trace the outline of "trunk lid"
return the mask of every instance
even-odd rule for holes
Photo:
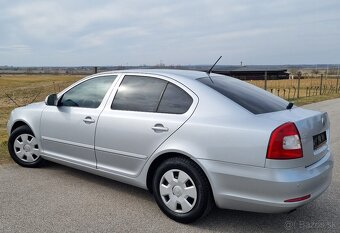
[[[328,114],[325,112],[321,112],[295,107],[294,109],[258,115],[261,117],[265,117],[277,121],[280,125],[287,122],[294,122],[300,134],[302,145],[303,157],[299,159],[285,160],[276,160],[266,159],[266,167],[272,167],[283,168],[304,166],[306,167],[311,165],[317,162],[329,152],[330,135],[329,128],[330,123],[329,122]],[[323,142],[325,135],[327,141]]]

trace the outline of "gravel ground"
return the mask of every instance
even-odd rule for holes
[[[151,195],[147,191],[117,182],[52,163],[41,169],[26,169],[12,163],[0,166],[0,232],[250,232],[340,232],[340,169],[339,164],[335,163],[333,175],[333,181],[329,189],[318,199],[290,214],[261,214],[238,211],[214,209],[208,217],[193,224],[187,225],[177,223],[167,218],[158,208]],[[340,154],[340,98],[304,106],[308,108],[328,112],[331,120],[331,147],[337,161]]]

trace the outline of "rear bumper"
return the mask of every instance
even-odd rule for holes
[[[331,182],[333,165],[333,159],[331,153],[329,153],[316,163],[308,167],[302,167],[289,169],[265,168],[250,166],[231,164],[222,162],[207,160],[199,160],[206,172],[211,183],[216,204],[219,208],[243,210],[248,211],[268,213],[274,213],[287,212],[303,205],[315,199],[327,189]],[[312,196],[306,200],[290,203],[284,202],[284,200],[305,196],[310,194]]]

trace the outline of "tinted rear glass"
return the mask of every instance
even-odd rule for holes
[[[168,84],[160,102],[157,112],[165,113],[178,114],[182,114],[186,112],[190,107],[193,101],[193,100],[190,95],[189,95],[183,90],[175,85],[171,83],[168,83]]]
[[[132,76],[128,75],[124,77],[112,104],[110,108],[117,110],[139,111],[148,112],[155,112],[157,108],[162,93],[167,83],[166,81],[159,79],[150,77],[140,76]]]
[[[288,102],[282,99],[275,97],[263,90],[245,82],[231,78],[227,77],[220,76],[218,77],[212,77],[213,83],[208,77],[197,79],[203,83],[225,96],[254,114],[259,114],[280,111],[285,110],[288,104]]]

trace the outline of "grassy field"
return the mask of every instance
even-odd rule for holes
[[[16,106],[16,104],[6,96],[8,95],[20,106],[28,104],[32,102],[43,101],[48,94],[56,93],[83,77],[84,76],[70,75],[1,75],[0,78],[0,164],[10,161],[7,149],[7,137],[6,126],[9,114]],[[336,79],[327,79],[323,80],[323,85],[325,85],[325,92],[323,95],[319,95],[314,91],[307,91],[314,87],[320,86],[320,79],[302,79],[300,85],[300,98],[296,100],[296,91],[294,96],[294,87],[297,88],[297,80],[269,80],[267,84],[267,90],[292,101],[297,105],[302,105],[329,99],[340,97],[340,93],[335,94]],[[265,83],[262,79],[258,81],[249,81],[250,83],[263,88]]]
[[[56,93],[83,77],[84,76],[70,75],[1,75],[0,78],[0,164],[4,163],[9,161],[9,156],[7,150],[7,136],[6,127],[9,114],[16,106],[16,104],[6,96],[8,95],[20,106],[28,104],[32,102],[43,101],[47,95],[52,93]]]
[[[307,79],[300,79],[300,87],[299,96],[300,98],[320,95],[320,91],[321,91],[322,95],[329,95],[336,94],[336,90],[337,90],[336,86],[338,83],[338,92],[340,92],[339,83],[336,78],[324,78],[322,81],[322,88],[320,90],[321,82],[320,78],[311,78]],[[298,92],[298,79],[293,79],[295,80],[289,79],[291,80],[267,80],[267,90],[274,94],[286,99],[291,99],[293,100],[297,98]],[[248,82],[259,87],[264,88],[265,84],[264,80],[256,80]]]

